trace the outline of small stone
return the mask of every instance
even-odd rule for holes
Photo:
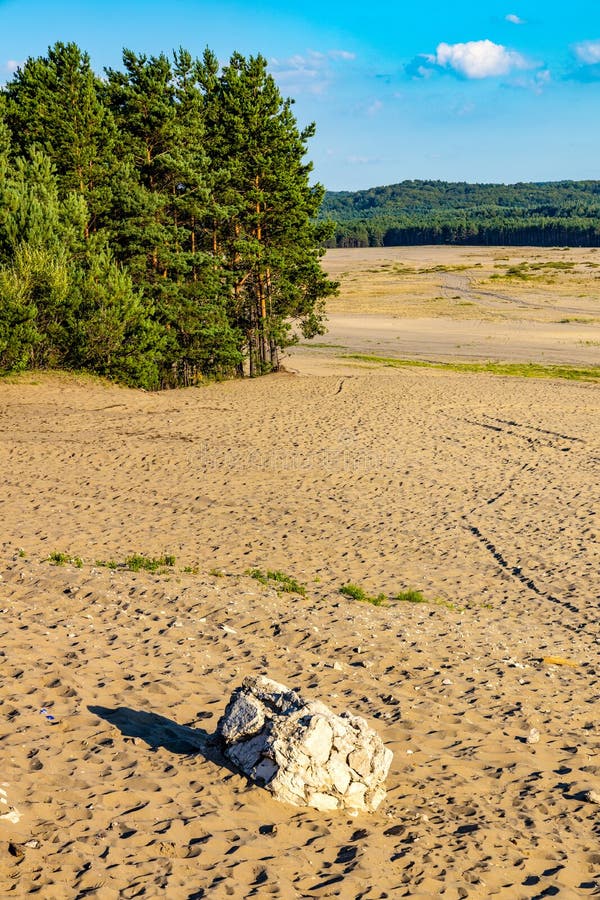
[[[600,804],[600,792],[593,790],[588,790],[585,795],[585,799],[589,802],[596,804]]]
[[[349,787],[345,795],[345,799],[346,805],[352,808],[362,809],[365,805],[365,798],[367,791],[367,787],[359,782],[353,782]]]
[[[351,774],[346,764],[337,756],[331,758],[328,765],[328,768],[334,788],[341,794],[345,794],[351,782]]]
[[[371,760],[369,754],[364,749],[360,748],[350,753],[348,757],[348,764],[358,775],[365,776],[371,773]]]
[[[260,702],[251,695],[234,692],[225,714],[226,719],[222,727],[222,737],[228,742],[236,742],[241,736],[245,739],[260,731],[265,721],[264,712]]]
[[[7,812],[0,814],[0,820],[6,820],[12,824],[16,825],[20,821],[21,815],[17,809],[13,807],[9,807]]]
[[[451,679],[447,678],[444,678],[442,682],[443,685],[448,686],[453,684],[453,682]]]
[[[316,763],[321,764],[325,763],[329,758],[331,753],[333,737],[333,730],[324,717],[314,717],[311,722],[303,742],[303,749]]]
[[[313,792],[308,795],[307,800],[308,805],[320,811],[329,811],[339,808],[339,801],[332,795],[319,792]]]
[[[537,744],[540,740],[540,734],[538,730],[534,727],[532,727],[529,732],[526,742],[531,745],[532,744]]]

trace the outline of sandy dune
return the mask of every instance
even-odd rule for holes
[[[0,598],[2,792],[0,831],[0,896],[60,898],[168,897],[523,898],[595,896],[600,889],[600,807],[586,799],[587,790],[600,791],[600,689],[598,504],[600,394],[596,385],[500,378],[423,370],[345,369],[328,376],[280,376],[154,395],[65,378],[37,377],[0,384],[0,461],[2,468]],[[352,818],[283,806],[230,770],[209,738],[233,688],[248,672],[263,672],[333,706],[364,715],[394,752],[387,799],[375,815]],[[343,598],[338,587],[352,579],[374,594],[418,587],[431,602],[377,607]],[[175,554],[176,564],[166,575],[110,570],[95,563],[124,560],[130,553]],[[307,584],[307,597],[279,593],[242,573],[250,566],[282,570]],[[82,568],[43,561],[55,550],[83,558]],[[539,743],[526,743],[532,727],[540,731]]]

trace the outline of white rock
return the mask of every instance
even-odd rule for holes
[[[233,693],[217,728],[227,757],[252,780],[266,787],[277,799],[299,806],[310,806],[322,811],[345,809],[355,812],[359,810],[375,810],[385,797],[384,783],[393,756],[363,718],[344,713],[339,717],[320,701],[307,701],[286,687],[263,676],[249,676]]]
[[[307,805],[321,811],[327,811],[337,809],[341,806],[339,802],[333,795],[319,792],[309,792],[307,799]]]
[[[318,764],[322,764],[326,763],[331,754],[333,738],[333,731],[327,720],[324,716],[314,716],[306,732],[303,742],[302,747],[305,752],[312,760]]]

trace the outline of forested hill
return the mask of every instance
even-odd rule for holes
[[[354,192],[326,192],[320,215],[336,222],[336,233],[329,245],[341,247],[452,243],[456,244],[553,246],[557,245],[600,246],[600,181],[575,181],[505,184],[476,184],[435,181],[405,181],[398,184]]]

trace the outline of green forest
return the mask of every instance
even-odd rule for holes
[[[198,59],[183,49],[171,55],[147,56],[124,50],[122,69],[106,69],[101,78],[92,69],[89,56],[74,44],[56,43],[44,57],[28,59],[0,91],[0,373],[33,368],[64,368],[92,371],[130,385],[153,389],[192,384],[207,378],[277,371],[281,350],[295,340],[296,332],[309,337],[323,332],[324,300],[337,288],[322,271],[320,259],[333,227],[317,217],[324,189],[310,184],[311,167],[304,157],[315,127],[298,128],[290,99],[283,99],[263,57],[233,56],[223,68],[209,49]]]
[[[568,246],[600,246],[600,181],[571,181],[540,183],[488,184],[451,183],[440,181],[405,181],[398,184],[354,192],[326,192],[320,215],[325,219],[330,218],[336,222],[335,233],[327,245],[334,247],[392,246],[426,244]]]

